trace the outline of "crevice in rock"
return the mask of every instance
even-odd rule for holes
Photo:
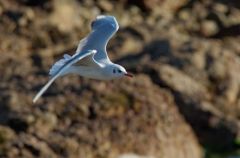
[[[33,155],[39,157],[40,155],[40,151],[33,146],[29,144],[24,144],[24,147],[30,151]]]
[[[209,38],[215,38],[220,39],[226,37],[235,37],[240,35],[240,24],[235,24],[237,25],[233,25],[226,27],[224,27],[218,31],[215,35],[214,35]]]

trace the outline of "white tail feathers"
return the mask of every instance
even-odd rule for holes
[[[38,93],[34,98],[33,100],[34,104],[42,95],[49,87],[55,80],[58,77],[64,74],[64,71],[63,66],[71,59],[73,58],[70,55],[66,54],[63,57],[65,58],[61,59],[54,64],[50,70],[49,74],[53,77],[47,82],[47,83]]]
[[[49,87],[59,76],[65,75],[70,66],[82,59],[91,55],[95,54],[98,51],[94,50],[88,50],[86,53],[82,54],[76,54],[72,56],[65,54],[63,59],[60,60],[55,63],[50,70],[49,74],[53,77],[47,82],[47,83],[37,94],[34,98],[33,101],[35,103]]]
[[[50,70],[49,75],[53,76],[59,71],[61,67],[67,63],[71,58],[71,56],[67,54],[63,54],[65,55],[63,57],[65,58],[58,60],[60,61],[58,61],[52,66]]]

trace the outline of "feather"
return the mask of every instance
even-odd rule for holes
[[[66,64],[71,58],[71,56],[67,54],[64,54],[63,59],[61,59],[54,64],[51,68],[49,72],[50,77],[51,76],[54,76],[59,70],[62,66]]]

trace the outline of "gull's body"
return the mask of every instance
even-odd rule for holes
[[[32,102],[36,102],[47,89],[54,81],[54,80],[60,76],[67,75],[65,74],[73,73],[89,78],[103,80],[109,80],[122,77],[125,75],[130,76],[123,67],[117,64],[112,63],[108,57],[106,50],[106,46],[111,37],[116,33],[119,27],[116,19],[112,16],[102,16],[97,17],[92,23],[92,32],[79,43],[76,53],[72,56],[65,54],[63,59],[60,60],[55,63],[50,70],[49,74],[50,74],[52,78],[48,82],[39,92],[34,98]]]

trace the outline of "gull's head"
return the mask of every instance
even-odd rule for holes
[[[107,32],[108,31],[116,32],[118,30],[119,26],[117,21],[115,17],[114,16],[104,15],[100,15],[96,17],[96,18],[91,24],[92,29],[95,30],[103,28],[106,28]]]
[[[129,77],[133,77],[133,75],[127,72],[125,68],[120,65],[116,64],[113,64],[109,66],[108,69],[108,75],[111,76],[112,79],[121,78],[126,76]]]

